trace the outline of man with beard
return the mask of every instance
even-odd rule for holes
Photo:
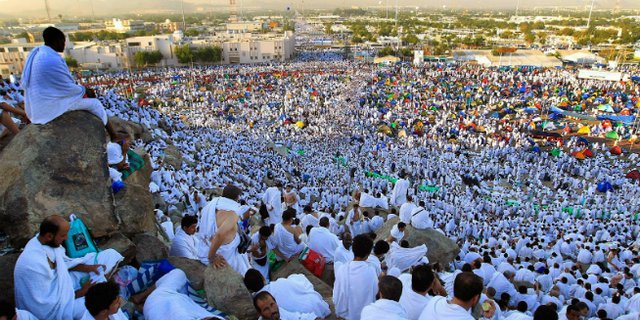
[[[58,215],[53,215],[44,219],[40,226],[39,234],[29,241],[17,261],[14,272],[16,305],[20,309],[28,311],[39,319],[54,319],[58,320],[81,319],[86,310],[83,297],[95,283],[107,281],[104,275],[112,270],[123,257],[114,250],[110,249],[100,252],[99,257],[94,253],[87,254],[84,258],[71,259],[66,256],[65,249],[60,245],[67,239],[70,225],[64,218]],[[82,279],[88,279],[81,285]],[[93,265],[86,262],[95,261]]]
[[[317,317],[311,313],[299,313],[286,310],[279,307],[274,297],[268,291],[262,291],[254,296],[253,303],[255,308],[260,315],[259,320],[281,320],[279,319],[288,320],[322,320],[322,318]]]

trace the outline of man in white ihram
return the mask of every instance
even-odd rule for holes
[[[240,205],[237,201],[242,191],[238,187],[231,185],[227,185],[223,190],[222,196],[212,200],[203,209],[199,224],[198,236],[200,241],[197,243],[198,247],[198,256],[201,262],[208,265],[209,263],[213,264],[217,269],[228,265],[242,276],[251,267],[246,253],[240,254],[237,249],[240,242],[240,236],[238,232],[239,225],[238,225]]]
[[[281,191],[282,183],[277,181],[275,186],[267,188],[262,198],[262,202],[266,205],[267,210],[269,214],[269,223],[274,225],[279,224],[282,220],[282,193]]]
[[[65,50],[65,34],[55,27],[48,27],[43,32],[45,45],[37,47],[31,51],[24,66],[22,78],[22,86],[25,91],[25,110],[30,121],[34,124],[45,124],[70,111],[83,110],[88,111],[98,117],[105,126],[112,139],[116,137],[115,132],[100,101],[95,98],[95,91],[76,84],[65,62],[59,54]]]
[[[399,302],[403,289],[402,283],[398,278],[391,276],[383,276],[379,283],[379,292],[378,290],[379,299],[373,303],[368,305],[363,308],[360,319],[365,320],[385,319],[386,320],[408,320],[407,314],[405,310]]]
[[[83,258],[71,259],[66,256],[65,250],[61,245],[67,238],[71,225],[62,217],[55,214],[44,219],[40,226],[40,232],[28,242],[18,260],[14,269],[16,308],[31,312],[37,319],[51,319],[60,320],[81,319],[86,310],[84,303],[84,296],[90,287],[96,283],[106,281],[104,274],[109,272],[124,258],[113,249],[109,249],[101,252],[97,255],[89,254]],[[80,280],[88,275],[90,279],[80,286]],[[89,260],[98,262],[92,265],[86,264]]]
[[[403,170],[400,174],[400,179],[396,181],[395,185],[392,191],[391,198],[391,204],[399,207],[403,205],[407,200],[406,195],[407,197],[407,192],[410,185],[409,181],[405,179],[405,174]]]

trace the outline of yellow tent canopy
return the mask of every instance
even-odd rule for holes
[[[407,135],[405,130],[403,129],[399,131],[398,136],[398,137],[405,138]]]
[[[296,127],[301,128],[303,128],[305,125],[303,121],[297,121],[296,123]]]
[[[587,134],[591,133],[590,127],[588,126],[584,126],[580,128],[577,133],[582,134]]]

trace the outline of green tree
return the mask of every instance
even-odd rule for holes
[[[500,34],[500,38],[505,39],[509,39],[514,38],[514,33],[508,30],[501,33]]]
[[[196,37],[201,34],[200,33],[198,30],[194,29],[187,29],[184,33],[185,36],[190,37]]]
[[[360,36],[356,35],[354,35],[351,40],[352,43],[357,44],[363,43],[364,41]]]
[[[73,68],[78,68],[79,65],[77,60],[75,59],[71,56],[65,56],[65,61],[67,65],[70,69]]]
[[[419,43],[419,38],[415,35],[411,33],[409,34],[408,34],[404,37],[403,37],[402,41],[411,45],[415,45]]]
[[[395,53],[396,53],[394,49],[390,47],[385,47],[380,50],[379,50],[377,55],[380,56],[395,55]]]
[[[529,31],[530,32],[525,33],[524,38],[525,42],[527,42],[529,44],[535,43],[534,42],[536,38],[535,34]]]
[[[139,66],[144,66],[153,65],[159,63],[163,58],[162,53],[161,55],[160,51],[156,50],[157,51],[139,51],[134,54],[134,62]]]
[[[193,61],[194,59],[194,55],[191,49],[188,44],[184,44],[186,45],[175,47],[174,52],[177,58],[179,63],[189,63]]]
[[[332,25],[331,23],[325,23],[324,27],[325,25],[324,31],[325,33],[331,35],[329,34],[333,34]]]
[[[208,46],[206,47],[198,48],[193,54],[196,60],[200,62],[209,63],[214,63],[222,61],[222,49],[218,46]]]

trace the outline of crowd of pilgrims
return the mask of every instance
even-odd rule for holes
[[[238,199],[241,209],[216,200],[217,208],[254,213],[254,217],[241,216],[256,245],[268,239],[267,251],[277,251],[277,258],[288,260],[304,242],[335,266],[334,300],[337,317],[350,319],[446,319],[640,319],[640,270],[638,208],[639,182],[625,176],[639,165],[632,143],[619,155],[608,152],[612,144],[624,145],[634,134],[632,127],[590,122],[588,137],[566,134],[576,129],[574,120],[558,118],[551,121],[547,110],[558,105],[593,116],[604,102],[616,110],[638,108],[640,84],[629,81],[612,82],[578,79],[574,70],[527,68],[486,68],[472,65],[442,64],[380,66],[337,59],[330,53],[323,60],[252,66],[198,66],[191,68],[159,68],[79,77],[79,83],[94,88],[108,115],[144,125],[154,138],[150,141],[131,141],[132,148],[142,148],[150,155],[152,168],[150,191],[161,196],[167,207],[157,208],[158,218],[174,242],[189,240],[193,243],[171,250],[173,254],[208,262],[209,245],[193,244],[206,227],[190,232],[169,214],[209,218],[212,195],[233,185],[243,191]],[[423,244],[406,242],[405,224],[418,230],[432,228],[457,242],[461,252],[450,265],[425,266],[427,249]],[[222,252],[223,258],[250,284],[256,268],[268,283],[270,269],[258,266],[254,255]],[[531,139],[530,131],[548,124],[564,129],[564,142]],[[387,245],[372,242],[367,234],[378,231],[386,220],[395,218],[401,221],[390,232]],[[278,303],[292,309],[289,318],[326,317],[328,309],[300,310],[278,298]],[[174,145],[183,160],[178,167],[168,160],[167,148]],[[481,281],[479,298],[465,297],[462,290],[477,290],[476,281]],[[293,244],[280,239],[297,225]],[[257,232],[250,224],[275,225],[275,229]],[[588,148],[594,156],[578,159],[574,152]],[[621,137],[614,141],[600,138],[612,130]],[[482,310],[454,309],[456,305],[482,306]],[[314,245],[314,232],[326,242]],[[398,297],[395,276],[403,283]],[[368,284],[354,289],[348,281]],[[267,213],[260,220],[258,212],[261,205]],[[604,182],[611,188],[598,188]]]
[[[562,103],[577,106],[586,114],[595,111],[599,98],[620,109],[636,102],[640,86],[631,82],[611,82],[577,79],[576,73],[562,69],[490,69],[469,65],[383,66],[336,61],[257,66],[170,68],[98,76],[82,79],[98,89],[109,114],[153,128],[166,128],[152,132],[159,138],[144,146],[153,158],[152,191],[159,192],[173,211],[181,202],[188,213],[197,214],[206,204],[203,193],[232,183],[243,189],[242,202],[258,208],[270,181],[281,181],[288,186],[286,193],[296,192],[297,217],[304,221],[306,204],[331,218],[334,233],[349,231],[353,236],[377,230],[381,224],[374,218],[360,215],[360,221],[353,222],[353,210],[346,212],[354,190],[361,190],[360,205],[388,209],[400,215],[400,220],[420,229],[433,228],[458,242],[462,252],[450,266],[439,266],[442,279],[466,269],[478,275],[500,306],[501,318],[524,319],[543,304],[552,303],[565,318],[568,306],[580,303],[583,318],[598,318],[605,309],[607,318],[637,319],[640,306],[637,283],[640,260],[638,254],[638,182],[625,178],[625,174],[637,166],[635,153],[613,156],[604,142],[593,142],[594,158],[576,159],[571,153],[584,147],[575,136],[566,136],[562,152],[558,157],[531,148],[535,144],[548,148],[560,146],[553,142],[533,142],[528,133],[535,124],[536,114],[518,112],[504,118],[490,117],[491,111],[532,107],[544,110]],[[167,143],[175,145],[185,158],[182,167],[173,167],[162,160]],[[592,136],[616,129],[621,137],[631,133],[628,127],[607,128],[593,123]],[[596,185],[604,180],[614,186],[610,192],[599,192]],[[396,190],[399,180],[408,182],[404,189],[413,202]],[[510,283],[536,283],[535,288],[522,289]],[[570,121],[558,120],[557,127],[569,126]],[[466,129],[471,123],[485,130]],[[435,191],[420,186],[437,186]],[[131,88],[139,88],[134,96]]]

